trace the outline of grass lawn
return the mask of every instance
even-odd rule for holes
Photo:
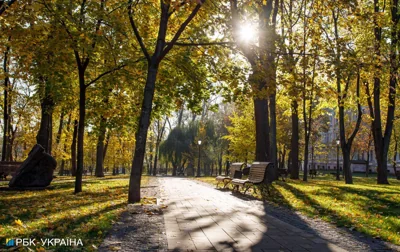
[[[73,194],[74,188],[74,177],[59,177],[52,181],[52,185],[55,189],[40,191],[24,191],[20,192],[12,191],[0,191],[0,248],[5,248],[5,238],[35,238],[38,242],[42,238],[62,238],[81,239],[84,247],[85,251],[95,250],[101,243],[107,231],[127,205],[128,187],[129,180],[127,175],[100,178],[90,177],[84,177],[83,188],[83,192],[76,195]],[[74,249],[71,247],[51,247],[41,248],[40,243],[29,251],[44,251],[44,249],[54,249],[57,251],[69,251]],[[142,186],[147,183],[148,177],[143,177]],[[0,185],[5,185],[5,182],[1,182]],[[76,249],[81,251],[82,247]]]
[[[287,207],[299,211],[308,216],[317,217],[335,224],[338,226],[345,226],[352,230],[354,229],[371,236],[376,237],[395,244],[400,245],[400,181],[389,179],[390,185],[376,185],[376,178],[354,177],[354,185],[347,185],[342,181],[337,182],[333,175],[325,175],[314,180],[309,178],[309,182],[297,181],[288,179],[287,183],[279,181],[273,183],[271,190],[271,195],[265,197],[267,200]],[[215,177],[207,177],[198,179],[211,184],[216,184]],[[253,193],[253,196],[261,198],[261,195]]]

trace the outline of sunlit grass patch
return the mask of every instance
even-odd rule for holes
[[[344,226],[352,230],[357,230],[363,233],[400,245],[400,181],[389,179],[390,185],[376,185],[376,178],[372,178],[354,177],[354,185],[347,185],[342,181],[337,182],[333,176],[326,175],[315,179],[309,179],[309,182],[298,181],[288,179],[287,183],[280,181],[274,182],[271,188],[271,194],[266,196],[267,200],[301,212],[312,217],[317,217],[340,226]],[[214,185],[216,184],[215,178],[211,177],[207,177],[198,179]],[[263,198],[258,194],[253,194],[254,197]]]
[[[35,238],[38,242],[42,238],[62,238],[81,239],[83,243],[85,250],[95,250],[101,243],[107,231],[125,208],[127,204],[128,190],[128,186],[129,180],[127,175],[100,178],[90,177],[85,177],[83,183],[83,192],[76,195],[74,193],[74,177],[61,177],[55,179],[52,183],[53,189],[41,191],[0,191],[0,248],[5,246],[5,238]],[[49,248],[57,251],[68,251],[74,249],[70,247]],[[148,177],[143,177],[142,186],[148,183]]]

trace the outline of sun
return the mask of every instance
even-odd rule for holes
[[[256,25],[250,22],[246,22],[241,25],[239,29],[239,36],[240,40],[246,43],[255,42],[257,41],[258,30]]]

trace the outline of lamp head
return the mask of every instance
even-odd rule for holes
[[[340,140],[338,139],[336,139],[337,146],[338,145],[340,144]]]
[[[202,141],[200,140],[198,140],[198,145],[201,145]]]

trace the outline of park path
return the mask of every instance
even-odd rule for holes
[[[316,251],[320,252],[327,251],[350,251],[349,246],[343,245],[358,241],[350,241],[338,242],[338,233],[334,230],[323,237],[316,232],[310,232],[306,230],[313,230],[309,223],[305,222],[301,224],[309,227],[300,229],[290,224],[290,219],[284,222],[268,214],[268,205],[260,201],[234,195],[229,191],[218,190],[198,181],[182,178],[164,177],[159,179],[161,194],[161,203],[169,206],[164,212],[164,219],[168,245],[168,250],[177,251]],[[368,244],[361,244],[362,248],[352,248],[351,251],[373,251]],[[379,251],[391,250],[381,246]],[[299,223],[298,219],[293,222]]]

